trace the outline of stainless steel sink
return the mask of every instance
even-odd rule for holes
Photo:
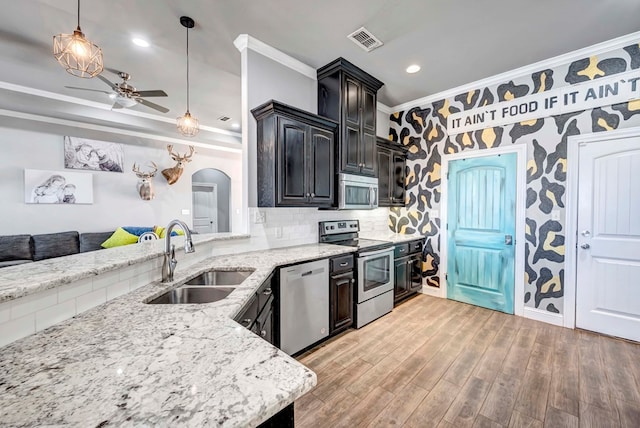
[[[181,288],[174,289],[148,302],[148,304],[198,304],[215,302],[223,299],[229,295],[235,288],[233,287],[179,287]]]
[[[245,270],[230,271],[216,270],[205,272],[185,282],[185,285],[239,285],[248,277],[253,273],[253,271]]]

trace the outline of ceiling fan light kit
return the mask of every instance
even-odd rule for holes
[[[59,34],[53,37],[53,54],[57,61],[71,74],[78,77],[87,78],[91,78],[100,74],[104,70],[102,49],[87,39],[82,32],[80,26],[80,0],[78,0],[78,22],[76,30],[71,34]]]
[[[195,24],[194,20],[191,18],[183,15],[180,19],[181,25],[185,27],[187,31],[187,40],[186,44],[187,60],[187,108],[186,113],[182,116],[177,118],[177,127],[181,134],[186,137],[194,137],[199,131],[199,121],[189,113],[189,29],[194,28]]]

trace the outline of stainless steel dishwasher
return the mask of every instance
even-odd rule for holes
[[[328,336],[329,332],[329,286],[328,259],[306,263],[280,269],[280,333],[281,349],[291,355]]]

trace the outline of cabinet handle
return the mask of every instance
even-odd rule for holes
[[[400,250],[399,248],[399,252],[401,252],[401,253],[406,251],[406,249],[405,248],[401,248]]]
[[[315,193],[311,193],[311,197],[314,198],[316,196]]]
[[[355,279],[351,279],[350,282],[351,284],[355,284]]]
[[[243,319],[242,322],[247,328],[251,325],[252,319],[248,318],[247,319]]]
[[[262,330],[260,333],[261,337],[263,337],[263,338],[267,336],[267,332],[266,330]]]
[[[340,267],[344,267],[348,266],[349,263],[347,262],[342,262],[344,263],[340,263]]]
[[[307,193],[306,196],[308,199],[310,197],[310,193]]]
[[[267,296],[272,294],[272,290],[271,288],[267,288],[263,290],[263,294]]]

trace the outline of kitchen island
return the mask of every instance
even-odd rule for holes
[[[318,244],[213,257],[176,272],[175,282],[165,283],[153,282],[54,326],[0,348],[0,424],[11,426],[57,425],[72,426],[200,426],[249,427],[258,425],[292,403],[315,386],[317,378],[313,372],[232,320],[276,266],[329,257],[350,252],[348,247]],[[145,303],[201,273],[213,269],[238,269],[254,269],[253,273],[224,300],[207,304],[177,305],[150,305]]]

